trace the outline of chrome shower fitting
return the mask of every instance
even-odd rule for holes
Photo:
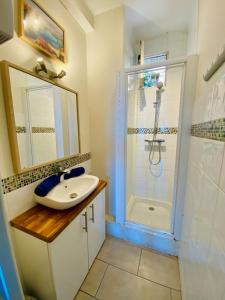
[[[154,102],[155,114],[154,127],[153,132],[153,136],[152,140],[144,140],[149,143],[149,148],[150,146],[149,153],[149,160],[150,166],[153,165],[158,165],[161,161],[161,146],[164,141],[165,143],[165,140],[163,140],[157,139],[158,127],[159,117],[161,102],[161,96],[164,91],[162,82],[158,82],[157,86],[156,95],[156,101]],[[154,162],[155,150],[155,146],[158,146],[158,159],[155,161]]]

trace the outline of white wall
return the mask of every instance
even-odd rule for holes
[[[134,31],[134,29],[132,25],[132,21],[130,21],[130,8],[129,8],[125,6],[123,8],[124,13],[124,17],[123,24],[124,22],[123,29],[124,49],[124,67],[129,67],[136,64],[136,57],[137,59],[136,50],[136,41]]]
[[[184,56],[187,54],[187,34],[188,33],[184,32],[174,31],[176,32],[169,32],[151,39],[147,40],[144,41],[145,47],[145,56],[150,56],[159,53],[164,52],[168,52],[168,58],[172,58]]]
[[[99,15],[95,16],[95,30],[87,35],[87,54],[88,76],[88,87],[89,97],[91,132],[91,149],[93,161],[93,172],[100,177],[109,181],[109,196],[107,193],[107,199],[111,198],[107,204],[110,213],[114,214],[113,190],[114,171],[115,141],[115,117],[118,75],[123,66],[123,57],[124,53],[123,44],[123,8],[121,7]]]
[[[191,5],[191,8],[190,13],[191,11],[190,17],[188,29],[187,48],[187,54],[190,55],[194,55],[198,53],[198,22],[199,4],[199,0],[189,0]]]
[[[182,287],[183,300],[215,300],[224,298],[225,290],[225,235],[224,226],[225,204],[225,143],[202,138],[192,137],[189,152],[188,173],[185,197],[184,212],[180,256],[180,264]],[[196,99],[193,113],[192,124],[195,124],[220,118],[225,116],[224,102],[225,96],[225,65],[207,82],[203,82],[203,73],[225,43],[224,33],[225,23],[224,14],[225,8],[225,4],[224,0],[219,0],[215,2],[214,0],[200,0],[199,5],[198,40],[199,61]]]
[[[225,43],[224,32],[224,15],[223,15],[225,4],[223,0],[217,0],[216,5],[214,0],[199,0],[199,22],[198,45],[199,59],[198,78],[197,93],[197,97],[201,96],[204,92],[212,86],[220,76],[224,74],[225,68],[225,64],[221,67],[219,71],[207,82],[204,81],[202,77],[206,70],[211,64],[221,50]]]

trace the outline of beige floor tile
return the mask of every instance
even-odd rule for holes
[[[94,300],[96,299],[92,297],[81,291],[80,290],[74,300]]]
[[[148,250],[143,250],[142,253],[139,271],[138,275],[145,278],[161,284],[175,289],[180,289],[180,284],[179,271],[178,262],[176,258],[162,255],[156,253]]]
[[[172,300],[182,300],[181,296],[181,292],[173,290],[171,290],[171,292]]]
[[[103,277],[105,272],[108,265],[105,263],[101,261],[97,260],[95,260],[86,278],[81,287],[81,290],[91,295],[95,296],[96,294]]]
[[[110,237],[108,237],[105,242],[98,256],[99,259],[132,273],[137,274],[138,267],[140,258],[141,250],[140,248],[130,244],[124,241],[120,240]]]
[[[106,272],[97,294],[95,297],[101,300],[170,300],[170,289],[151,282],[147,280],[117,268],[113,266],[109,266]]]

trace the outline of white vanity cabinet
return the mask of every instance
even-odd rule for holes
[[[40,300],[73,300],[87,274],[105,239],[105,190],[103,187],[94,198],[88,200],[87,204],[65,228],[50,242],[47,242],[38,238],[38,232],[35,236],[21,227],[22,220],[25,220],[25,216],[21,215],[11,222],[12,226],[15,227],[14,231],[16,255],[23,285],[26,293],[34,295]],[[60,218],[64,213],[61,211],[56,212],[53,223],[61,224]],[[39,214],[35,213],[40,218],[44,216],[49,209],[45,207]],[[43,231],[47,223],[51,228],[52,215],[47,222],[43,225]],[[35,209],[33,208],[29,215],[30,218]]]
[[[105,196],[104,192],[98,195],[89,205],[87,209],[88,217],[88,240],[89,262],[89,269],[98,253],[101,246],[102,245],[105,238]]]
[[[87,233],[84,228],[85,226],[85,214],[87,213],[86,208],[53,242],[48,245],[49,259],[49,263],[51,267],[56,296],[56,297],[52,299],[62,300],[66,300],[64,299],[72,300],[82,283],[85,278],[89,268],[88,259],[88,250]]]

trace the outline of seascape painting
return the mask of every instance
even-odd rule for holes
[[[65,63],[65,34],[63,29],[33,0],[22,0],[21,7],[21,30],[21,35],[23,39],[36,48],[44,52],[44,53]]]

